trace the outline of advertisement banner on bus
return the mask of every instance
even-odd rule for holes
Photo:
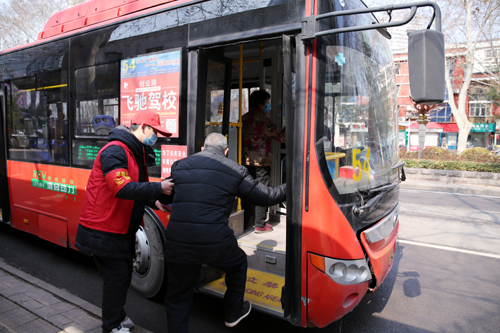
[[[179,160],[187,156],[187,146],[173,145],[161,145],[161,178],[163,179],[169,177],[171,173],[171,167],[175,161]]]
[[[179,100],[180,82],[181,54],[179,50],[162,53],[159,53],[127,59],[121,61],[120,90],[121,124],[128,126],[131,124],[131,120],[137,112],[145,110],[151,110],[157,112],[160,116],[160,124],[167,130],[172,133],[172,137],[178,137]]]

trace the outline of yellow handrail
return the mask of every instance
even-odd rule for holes
[[[326,158],[327,161],[337,159],[342,158],[346,156],[345,153],[331,152],[325,152]]]
[[[331,173],[331,170],[330,173],[333,179],[338,178],[339,174],[339,161],[337,161],[341,158],[343,158],[347,155],[345,153],[333,152],[325,152],[327,163],[330,162],[329,170],[332,162],[334,162],[335,163],[334,168],[334,174]]]

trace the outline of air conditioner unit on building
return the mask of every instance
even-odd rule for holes
[[[453,89],[453,93],[456,94],[460,93],[459,92],[459,89]]]
[[[404,117],[398,117],[398,121],[401,122],[403,122],[407,119]]]

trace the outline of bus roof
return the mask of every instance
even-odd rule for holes
[[[43,31],[39,33],[37,40],[31,43],[4,50],[0,54],[42,43],[51,40],[75,34],[75,33],[106,25],[122,20],[154,12],[171,7],[176,7],[205,1],[207,0],[91,0],[56,13],[51,17],[45,25]]]

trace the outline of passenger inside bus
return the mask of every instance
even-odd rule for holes
[[[264,90],[256,90],[250,96],[249,102],[250,106],[249,112],[244,115],[242,120],[243,124],[243,144],[244,164],[247,168],[250,174],[262,184],[269,186],[270,182],[271,166],[271,140],[285,143],[285,132],[279,129],[266,114],[270,111],[270,94]],[[271,224],[266,223],[267,215],[267,207],[255,206],[248,202],[243,202],[243,206],[245,211],[245,228],[249,228],[255,225],[255,233],[264,233],[273,231]]]

